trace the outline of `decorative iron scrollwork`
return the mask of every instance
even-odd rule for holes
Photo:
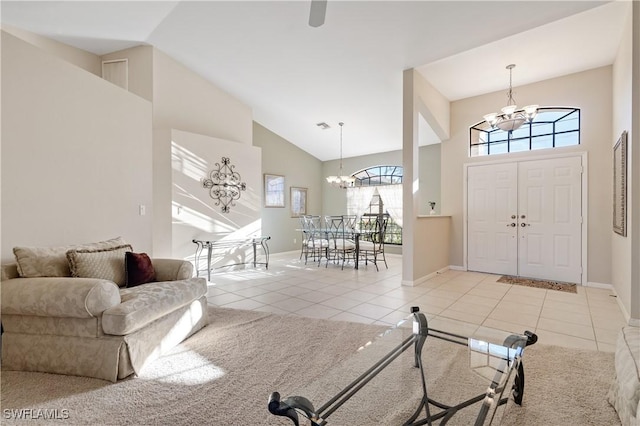
[[[235,206],[235,201],[240,199],[241,191],[246,191],[246,183],[241,181],[241,177],[239,173],[234,170],[235,166],[230,164],[230,159],[226,157],[222,157],[221,163],[215,163],[216,168],[209,172],[209,178],[203,179],[202,182],[203,187],[209,189],[210,197],[216,201],[215,206],[221,205],[221,211],[229,214],[231,206]]]

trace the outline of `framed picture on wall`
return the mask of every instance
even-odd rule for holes
[[[284,208],[285,204],[284,197],[285,186],[284,181],[285,180],[284,176],[271,174],[264,174],[264,203],[265,207],[269,207]]]
[[[627,206],[626,202],[627,188],[627,132],[624,131],[614,146],[613,155],[613,231],[620,235],[626,237],[626,222]]]
[[[307,188],[292,187],[290,188],[291,210],[291,217],[298,217],[307,214]]]

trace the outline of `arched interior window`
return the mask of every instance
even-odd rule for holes
[[[364,169],[357,172],[352,175],[356,180],[354,186],[375,186],[382,185],[401,184],[403,176],[403,167],[401,166],[380,165]]]
[[[498,128],[493,128],[485,121],[480,122],[470,128],[470,148],[469,155],[472,157],[553,148],[580,144],[580,109],[565,107],[541,107],[532,122],[523,124],[520,128],[512,131],[504,131]]]

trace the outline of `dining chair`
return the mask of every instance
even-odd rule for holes
[[[307,230],[307,240],[305,260],[306,265],[310,254],[315,262],[317,260],[319,267],[323,257],[328,257],[329,242],[326,237],[326,233],[322,228],[322,220],[321,216],[315,215],[307,215],[305,218],[305,227]]]
[[[301,249],[300,260],[304,256],[306,261],[308,255],[310,236],[310,231],[307,219],[307,215],[299,215],[300,227],[302,236]]]
[[[341,261],[341,268],[344,269],[345,262],[349,259],[355,260],[355,250],[356,246],[353,237],[353,229],[346,226],[345,216],[325,216],[325,222],[329,245],[327,252],[327,261],[325,267],[327,267],[330,259],[335,263]]]
[[[357,215],[342,215],[343,218],[345,223],[345,229],[348,230],[355,230],[357,226]]]
[[[360,228],[363,231],[359,243],[359,258],[365,261],[366,266],[370,261],[376,266],[376,270],[379,270],[377,263],[380,254],[388,270],[384,249],[384,242],[386,231],[388,218],[377,216],[363,216],[360,221]]]

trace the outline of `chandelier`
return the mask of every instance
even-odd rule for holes
[[[526,122],[531,122],[537,113],[538,105],[528,105],[521,109],[518,109],[513,98],[512,91],[512,71],[516,64],[511,64],[506,66],[509,71],[510,76],[509,89],[507,93],[508,101],[506,106],[501,109],[502,113],[501,114],[495,113],[484,115],[484,118],[489,125],[493,128],[498,128],[504,131],[511,132],[519,128]]]
[[[344,123],[339,121],[340,131],[340,159],[339,174],[336,176],[328,176],[326,179],[328,183],[335,187],[342,188],[354,187],[355,178],[351,176],[347,176],[343,174],[342,152],[343,136],[342,130]]]

